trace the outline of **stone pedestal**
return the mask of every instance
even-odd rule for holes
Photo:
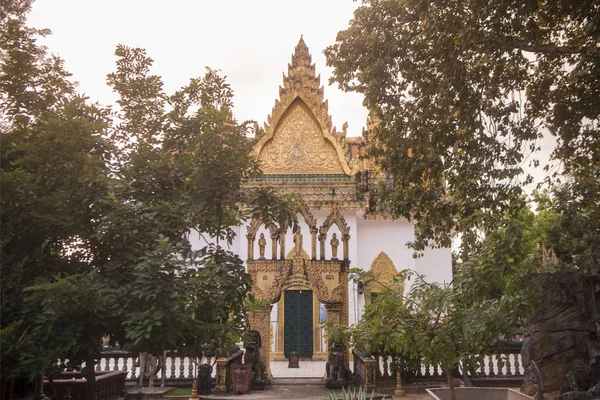
[[[252,365],[248,364],[236,364],[231,367],[232,373],[233,394],[244,393],[249,393],[252,379]]]
[[[222,358],[217,359],[216,364],[217,362],[217,368],[216,381],[215,392],[227,392],[227,358],[222,357]]]
[[[299,353],[295,351],[291,351],[289,354],[289,359],[288,368],[299,368]]]

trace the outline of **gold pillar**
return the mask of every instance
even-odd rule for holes
[[[215,392],[227,392],[227,370],[226,372],[227,364],[227,358],[223,357],[218,359],[217,360],[217,364],[216,381]]]
[[[276,233],[274,233],[270,235],[270,237],[272,241],[272,260],[276,260],[277,258],[277,242],[279,235]]]
[[[254,258],[254,246],[256,234],[247,234],[246,236],[248,240],[248,260],[253,260]]]
[[[349,243],[350,235],[348,234],[344,234],[343,236],[342,234],[343,248],[343,260],[345,261],[349,260]]]
[[[256,330],[260,333],[262,346],[260,350],[261,356],[265,364],[266,372],[268,379],[272,378],[270,367],[271,345],[271,335],[270,316],[273,305],[269,305],[261,310],[253,311],[249,313],[249,324],[251,329]]]
[[[325,304],[326,312],[326,318],[329,322],[329,320],[336,322],[334,323],[342,323],[342,304],[340,303],[331,303],[329,304]]]
[[[311,238],[311,258],[312,260],[316,260],[317,256],[317,243],[316,245],[317,239],[317,229],[316,227],[312,227],[310,228]]]
[[[325,248],[326,234],[322,233],[320,235],[319,233],[320,251],[320,258],[321,260],[325,260]]]
[[[280,259],[283,260],[284,260],[286,256],[285,245],[285,231],[282,231],[279,236],[280,244]]]
[[[285,312],[284,308],[285,300],[284,302],[285,295],[285,291],[283,291],[280,298],[278,302],[277,315],[277,348],[276,353],[272,355],[274,360],[285,360],[284,351],[284,316]]]
[[[397,365],[396,380],[396,389],[393,396],[394,399],[398,399],[405,398],[406,393],[404,389],[402,384],[400,368]]]

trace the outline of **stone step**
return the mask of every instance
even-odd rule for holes
[[[320,377],[288,377],[284,378],[273,378],[271,381],[272,385],[319,385],[324,386],[324,379]]]

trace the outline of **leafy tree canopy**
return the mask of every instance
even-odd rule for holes
[[[474,242],[486,221],[512,207],[524,184],[532,180],[522,172],[525,166],[539,164],[534,155],[542,132],[548,131],[558,141],[551,158],[562,165],[564,174],[580,183],[600,181],[600,136],[598,127],[600,79],[600,5],[596,0],[570,1],[469,1],[366,0],[357,10],[348,28],[338,33],[337,42],[325,50],[328,64],[334,68],[333,80],[344,89],[364,94],[366,107],[381,121],[371,138],[375,144],[374,155],[391,178],[382,195],[390,212],[397,216],[414,217],[420,226],[414,248],[421,250],[434,239],[441,245],[449,246],[453,229],[464,234],[463,248]],[[583,192],[588,194],[588,201],[600,203],[598,194],[578,184],[569,201],[578,201]]]
[[[255,126],[248,122],[238,123],[233,117],[232,91],[224,78],[212,69],[170,96],[163,91],[161,78],[150,73],[152,62],[142,49],[118,46],[116,71],[108,76],[108,82],[120,97],[116,111],[104,108],[78,95],[61,61],[36,43],[38,37],[49,32],[26,27],[25,20],[31,1],[10,1],[3,11],[0,38],[0,100],[3,132],[1,136],[2,220],[1,253],[2,380],[18,375],[39,373],[59,357],[92,365],[100,347],[100,336],[108,333],[133,350],[157,353],[167,350],[213,352],[239,338],[245,327],[245,301],[252,283],[239,257],[222,248],[235,237],[232,226],[250,217],[285,224],[295,218],[294,206],[268,190],[245,191],[242,186],[243,179],[259,172],[257,161],[249,154],[253,142],[245,136]],[[190,228],[216,240],[215,244],[200,250],[192,250],[189,239]],[[93,368],[89,368],[89,382],[93,382]]]

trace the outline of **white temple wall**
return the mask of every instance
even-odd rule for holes
[[[247,249],[245,233],[240,238],[240,232],[242,227],[235,226],[231,228],[235,233],[235,237],[231,244],[227,243],[227,241],[223,241],[220,243],[221,247],[227,250],[239,255],[242,260],[246,262],[247,256]],[[192,229],[189,233],[189,238],[191,246],[193,250],[199,250],[209,244],[216,244],[216,239],[205,234],[201,234],[196,230]],[[245,227],[243,227],[244,231],[245,232]]]
[[[450,248],[433,249],[429,247],[421,257],[415,260],[415,271],[424,276],[426,281],[431,282],[436,282],[442,284],[446,283],[447,284],[452,281],[452,257]]]
[[[353,267],[358,267],[364,270],[370,270],[372,263],[379,254],[383,252],[391,259],[398,272],[404,269],[415,269],[414,262],[413,251],[405,245],[414,239],[414,225],[406,220],[366,220],[360,214],[358,217],[358,225],[357,239],[358,245],[358,255]],[[358,319],[364,314],[365,296],[356,294],[354,297],[357,304],[356,311]]]
[[[414,225],[406,220],[366,220],[359,217],[358,228],[358,241],[359,251],[357,262],[354,266],[359,267],[365,270],[369,270],[376,257],[383,251],[393,262],[398,271],[409,268],[414,270],[413,250],[407,247],[406,243],[414,239]]]
[[[414,251],[407,247],[406,243],[414,239],[414,225],[406,220],[366,220],[362,217],[362,213],[348,211],[343,213],[344,218],[350,229],[349,252],[350,268],[359,268],[369,270],[374,260],[383,250],[393,262],[398,271],[408,268],[416,271],[425,276],[428,281],[443,283],[449,283],[452,279],[451,262],[451,249],[427,249],[421,257],[417,259],[413,258]],[[364,295],[359,295],[355,283],[349,281],[348,286],[349,291],[348,306],[349,324],[355,324],[364,312],[365,300]],[[223,246],[237,254],[245,262],[247,258],[247,248],[246,225],[232,228],[237,233],[231,246]],[[260,234],[264,233],[266,241],[265,252],[265,259],[272,259],[272,243],[269,230],[262,225],[257,232],[254,247],[255,258],[259,258],[259,250],[258,241]],[[330,259],[332,255],[330,242],[333,233],[336,233],[339,243],[337,258],[343,259],[343,243],[339,228],[334,224],[328,232],[326,243],[326,259]],[[303,249],[311,256],[311,236],[309,228],[299,213],[298,221],[303,237]],[[215,239],[200,236],[195,230],[189,234],[193,249],[199,249]],[[311,210],[313,215],[317,221],[317,228],[320,228],[331,211],[327,210]],[[285,256],[294,249],[293,234],[292,229],[288,229],[285,238]],[[317,239],[317,258],[320,258],[320,244]],[[411,282],[406,282],[406,290],[410,289]],[[273,318],[276,318],[276,307],[274,307]],[[278,243],[277,249],[279,257],[280,247]]]

